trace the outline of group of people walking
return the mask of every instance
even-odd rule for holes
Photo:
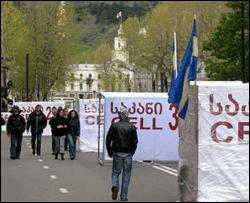
[[[34,111],[30,114],[26,124],[25,119],[20,115],[21,111],[18,106],[13,106],[9,113],[13,113],[9,118],[6,125],[7,129],[7,135],[11,138],[10,157],[12,159],[19,159],[20,157],[21,149],[23,134],[26,128],[27,134],[31,128],[31,135],[32,153],[33,155],[37,154],[39,157],[41,154],[41,147],[43,130],[47,125],[47,119],[45,115],[42,111],[42,105],[37,105]],[[78,115],[75,110],[70,111],[67,115],[67,110],[60,107],[52,111],[54,116],[50,119],[49,123],[51,127],[52,137],[52,154],[54,154],[56,159],[58,159],[58,154],[61,153],[61,159],[65,161],[64,154],[65,150],[69,144],[69,151],[70,159],[74,160],[76,156],[76,142],[80,135],[80,124]],[[67,142],[64,141],[67,140]]]
[[[78,115],[76,111],[75,110],[71,110],[68,114],[69,115],[66,114],[65,109],[59,108],[55,114],[52,118],[49,123],[51,125],[52,137],[52,150],[54,155],[55,153],[55,159],[58,159],[58,155],[60,152],[61,156],[61,159],[64,160],[64,153],[66,147],[67,149],[67,142],[69,145],[69,150],[70,160],[74,160],[76,156],[76,142],[80,135],[80,124]],[[67,140],[66,144],[65,145],[65,140]]]
[[[132,158],[136,151],[138,140],[136,127],[133,124],[129,123],[129,112],[122,107],[118,112],[120,121],[111,125],[107,134],[106,141],[106,147],[109,157],[113,158],[112,172],[111,179],[112,185],[111,189],[112,193],[112,199],[116,201],[119,190],[121,190],[120,195],[121,201],[128,201],[128,191],[132,167]],[[20,157],[22,138],[26,127],[28,133],[31,126],[31,132],[32,136],[31,138],[33,154],[41,155],[41,144],[43,131],[47,124],[47,117],[42,113],[42,109],[41,105],[37,105],[29,117],[26,125],[25,119],[20,115],[21,111],[18,106],[14,106],[10,111],[12,114],[9,118],[7,124],[7,135],[11,137],[10,158],[13,159],[19,159]],[[66,110],[59,107],[52,112],[54,116],[50,119],[49,123],[51,127],[52,137],[52,152],[57,160],[60,153],[62,161],[64,160],[65,140],[67,138],[69,145],[69,154],[72,161],[76,156],[76,141],[79,137],[80,133],[80,124],[77,112],[74,109],[67,114]],[[122,172],[122,182],[120,188],[119,177]],[[35,144],[37,140],[37,145]]]

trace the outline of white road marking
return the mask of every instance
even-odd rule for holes
[[[38,162],[43,162],[43,160],[42,159],[38,159]]]
[[[55,175],[50,175],[50,178],[53,179],[57,179],[57,176]]]
[[[49,169],[49,166],[44,165],[43,168],[45,169]]]
[[[59,188],[59,190],[60,192],[66,194],[64,193],[69,193],[69,191],[65,188]]]
[[[177,170],[173,169],[169,167],[165,166],[155,163],[146,163],[142,161],[139,161],[139,162],[144,164],[145,165],[149,166],[158,170],[160,170],[166,173],[168,173],[177,177],[178,176],[177,174]]]
[[[155,163],[154,162],[155,165],[163,168],[171,171],[177,173],[177,170],[171,168],[166,166]]]
[[[177,173],[172,172],[170,171],[157,166],[151,165],[153,166],[150,166],[154,168],[162,171],[168,173],[177,177]]]

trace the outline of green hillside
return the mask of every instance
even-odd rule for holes
[[[121,19],[116,19],[116,14],[120,11],[122,11],[122,21],[124,21],[129,17],[137,16],[139,18],[143,16],[148,12],[156,5],[160,2],[156,1],[73,1],[74,6],[75,4],[77,15],[77,20],[80,24],[82,29],[81,30],[82,35],[81,40],[85,47],[92,49],[97,48],[100,44],[100,42],[105,41],[113,45],[113,39],[115,35],[116,37],[118,27]]]

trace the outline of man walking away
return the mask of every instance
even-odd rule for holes
[[[9,118],[7,124],[7,136],[10,137],[11,141],[10,154],[10,158],[14,160],[15,159],[19,159],[20,157],[21,148],[23,133],[25,131],[25,127],[26,123],[24,118],[20,115],[21,111],[18,106],[13,106],[13,107],[10,112],[12,114]]]
[[[31,127],[32,140],[31,138],[33,154],[34,156],[36,151],[38,156],[39,155],[41,154],[41,143],[42,135],[43,131],[47,124],[47,120],[46,116],[42,112],[42,106],[40,105],[36,105],[35,109],[29,116],[27,123],[27,134],[29,130],[30,125]],[[37,148],[36,145],[36,139],[37,141]]]
[[[131,175],[132,163],[132,157],[136,151],[138,140],[137,135],[136,128],[133,124],[129,123],[128,112],[125,108],[121,107],[118,113],[120,121],[111,125],[106,138],[106,146],[109,157],[113,157],[112,176],[112,199],[115,200],[117,199],[117,195],[119,191],[119,176],[123,169],[122,178],[121,191],[120,195],[121,201],[128,201],[128,189]]]

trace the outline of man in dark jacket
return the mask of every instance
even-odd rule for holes
[[[34,156],[36,151],[38,156],[39,155],[41,154],[41,140],[43,131],[47,124],[47,120],[46,116],[42,112],[42,107],[41,105],[37,105],[35,108],[35,109],[29,116],[27,123],[27,131],[29,131],[29,127],[31,126],[31,127],[32,140],[31,138],[33,154]],[[37,149],[36,146],[36,138],[37,140]]]
[[[11,141],[10,154],[10,158],[13,159],[19,159],[20,157],[21,148],[23,133],[25,131],[25,127],[26,123],[24,118],[20,115],[21,111],[18,106],[13,106],[13,107],[10,112],[13,114],[9,117],[7,124],[7,134],[9,138],[10,136]]]
[[[128,115],[129,115],[128,111],[122,107],[118,113],[120,120],[119,122],[112,124],[108,132],[106,139],[106,146],[109,157],[113,157],[112,178],[112,199],[116,201],[119,188],[119,176],[123,168],[121,191],[120,195],[121,201],[128,201],[128,189],[131,175],[132,163],[132,157],[136,151],[138,140],[137,135],[136,128],[133,124],[129,123]]]

